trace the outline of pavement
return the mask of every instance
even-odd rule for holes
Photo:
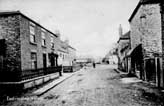
[[[67,79],[71,77],[83,69],[79,69],[81,70],[71,73],[63,73],[63,75],[57,79],[54,80],[50,83],[49,83],[42,87],[38,89],[31,93],[33,94],[30,95],[36,96],[40,96],[47,92],[53,88]]]

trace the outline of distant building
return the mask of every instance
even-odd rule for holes
[[[130,31],[126,32],[128,33],[123,34],[121,25],[120,24],[119,31],[119,37],[120,35],[118,42],[117,41],[118,45],[117,51],[118,59],[118,68],[123,71],[128,71],[128,59],[127,54],[130,49]]]
[[[109,64],[118,64],[118,59],[116,54],[114,53],[117,48],[114,48],[114,50],[109,51],[102,60],[102,62]]]
[[[68,58],[69,64],[67,65],[71,66],[75,63],[76,57],[76,49],[71,46],[68,44],[68,53],[69,51]]]

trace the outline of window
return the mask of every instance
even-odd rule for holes
[[[46,46],[46,41],[45,36],[45,32],[42,31],[41,33],[42,41],[42,46]]]
[[[30,23],[30,41],[31,43],[35,43],[36,42],[35,33],[35,24],[31,23]]]
[[[35,52],[31,52],[31,68],[33,69],[37,69],[37,54]]]
[[[63,61],[64,59],[64,53],[63,55]]]
[[[53,37],[52,35],[50,40],[51,42],[51,48],[54,48],[54,42]]]
[[[61,52],[59,56],[62,57],[62,56]]]

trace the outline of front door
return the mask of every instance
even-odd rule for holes
[[[5,66],[4,68],[4,60],[6,53],[6,48],[5,39],[0,39],[0,71],[4,70]]]
[[[47,61],[46,54],[43,54],[43,68],[46,68],[47,66]]]

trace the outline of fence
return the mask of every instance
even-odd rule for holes
[[[4,71],[6,70],[0,71],[0,81],[3,82],[15,82],[19,81],[26,80],[38,77],[45,75],[51,74],[53,73],[60,72],[62,69],[62,67],[58,66],[60,67],[54,67],[42,68],[34,70],[25,70],[21,71],[17,70],[13,71]]]
[[[63,66],[63,72],[73,72],[73,66]]]

